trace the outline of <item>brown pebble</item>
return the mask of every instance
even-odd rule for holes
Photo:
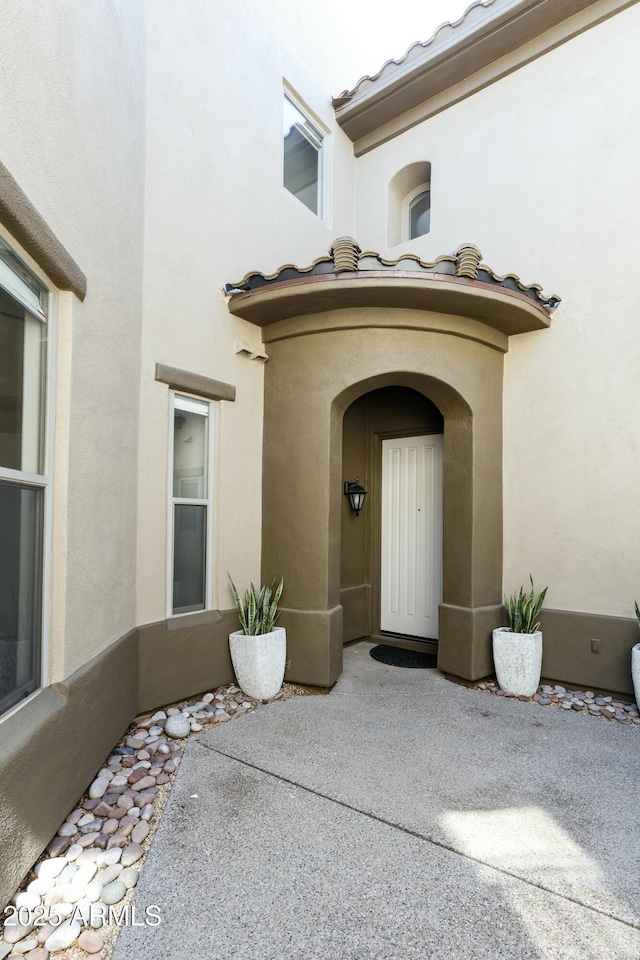
[[[134,766],[137,761],[135,757],[131,756],[124,756],[122,762],[122,768],[130,768]]]
[[[138,795],[137,800],[138,801],[137,805],[141,807],[149,803],[153,802],[157,793],[158,788],[155,786],[143,791]]]
[[[133,829],[133,824],[130,822],[124,822],[128,819],[126,817],[121,823],[116,832],[115,836],[126,838],[130,835]]]
[[[93,812],[96,817],[111,817],[112,808],[110,805],[101,800],[94,809]]]
[[[75,841],[81,846],[85,848],[92,846],[94,842],[97,838],[99,836],[99,832],[91,832],[80,838]]]
[[[38,947],[24,954],[25,960],[48,960],[49,956],[49,951],[42,947]]]
[[[57,857],[63,854],[71,844],[71,837],[63,837],[55,836],[47,847],[47,852],[50,857]]]
[[[85,930],[80,935],[78,939],[78,946],[86,952],[90,954],[96,954],[103,948],[104,942],[100,936],[93,931]]]
[[[123,867],[125,868],[137,862],[144,854],[144,848],[138,844],[133,843],[124,850],[120,861]]]
[[[130,772],[128,776],[128,781],[131,786],[144,778],[148,775],[148,770],[144,767],[138,767]]]
[[[148,822],[144,821],[139,821],[134,827],[132,831],[131,837],[134,843],[141,844],[146,837],[148,836],[150,828]]]
[[[102,833],[106,835],[111,835],[115,833],[118,828],[119,820],[116,818],[109,818],[104,824],[102,828]]]
[[[156,784],[161,785],[170,782],[170,776],[165,773],[160,773],[156,778]]]
[[[43,945],[48,937],[56,928],[53,924],[46,924],[38,929],[37,936],[38,943]]]
[[[116,834],[110,837],[107,845],[107,849],[111,849],[114,847],[122,847],[126,846],[127,842],[127,837],[120,835]]]
[[[132,785],[131,790],[136,792],[145,790],[151,787],[155,786],[156,782],[155,778],[147,775],[145,775]]]

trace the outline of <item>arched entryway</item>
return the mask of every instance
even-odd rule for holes
[[[502,621],[502,433],[503,358],[511,335],[547,327],[557,298],[544,298],[538,287],[525,287],[513,276],[499,277],[480,262],[480,252],[470,244],[429,264],[408,255],[396,264],[370,253],[360,255],[357,243],[348,238],[335,242],[329,257],[320,258],[306,270],[286,266],[274,275],[250,274],[231,289],[230,312],[261,326],[269,361],[265,370],[262,557],[263,579],[284,575],[286,604],[281,621],[288,629],[288,679],[330,687],[341,673],[343,640],[353,628],[354,611],[345,602],[341,581],[344,480],[354,480],[343,469],[343,429],[346,410],[363,395],[386,388],[414,391],[435,406],[443,418],[443,595],[439,610],[438,666],[444,671],[472,681],[492,670],[491,629]]]
[[[491,670],[490,629],[500,621],[502,566],[502,350],[464,337],[447,335],[428,329],[430,315],[404,311],[368,311],[368,317],[385,323],[364,329],[354,326],[348,310],[323,315],[323,329],[304,336],[281,337],[268,343],[270,359],[266,372],[263,496],[263,575],[284,574],[287,591],[283,622],[290,627],[290,679],[330,685],[340,674],[344,633],[341,597],[341,532],[344,504],[343,481],[350,478],[343,471],[343,426],[346,409],[360,396],[389,385],[414,390],[429,399],[441,412],[444,423],[444,503],[443,602],[440,608],[439,666],[447,672],[469,678],[486,675]]]
[[[438,407],[421,392],[397,384],[370,390],[348,405],[343,418],[342,473],[345,480],[357,477],[368,492],[364,507],[358,516],[351,508],[348,497],[343,498],[341,521],[341,556],[340,601],[343,611],[343,638],[346,643],[359,638],[384,636],[384,642],[411,649],[436,650],[438,635],[438,607],[442,599],[443,508],[443,417]]]

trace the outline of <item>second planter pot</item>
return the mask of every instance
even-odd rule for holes
[[[238,685],[246,695],[259,700],[271,699],[279,690],[283,682],[286,660],[286,630],[282,627],[276,627],[271,633],[252,636],[247,636],[240,630],[229,635],[230,653]]]
[[[506,626],[493,630],[493,656],[497,680],[501,689],[517,696],[533,696],[537,691],[540,681],[542,661],[542,631],[529,634],[514,633]]]
[[[636,643],[632,648],[631,653],[631,663],[632,675],[636,704],[640,705],[640,643]]]

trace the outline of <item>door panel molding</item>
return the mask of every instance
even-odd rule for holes
[[[427,639],[438,639],[438,608],[442,598],[442,572],[443,434],[421,434],[381,440],[380,559],[380,630]]]

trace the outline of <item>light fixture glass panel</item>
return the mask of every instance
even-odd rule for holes
[[[182,499],[203,500],[207,498],[208,420],[208,403],[176,396],[174,410],[173,496]]]
[[[0,466],[33,474],[42,474],[44,470],[44,440],[43,431],[45,388],[45,358],[47,325],[39,320],[10,294],[0,287]]]
[[[425,190],[413,199],[410,205],[410,239],[425,235],[430,232],[430,190]]]

